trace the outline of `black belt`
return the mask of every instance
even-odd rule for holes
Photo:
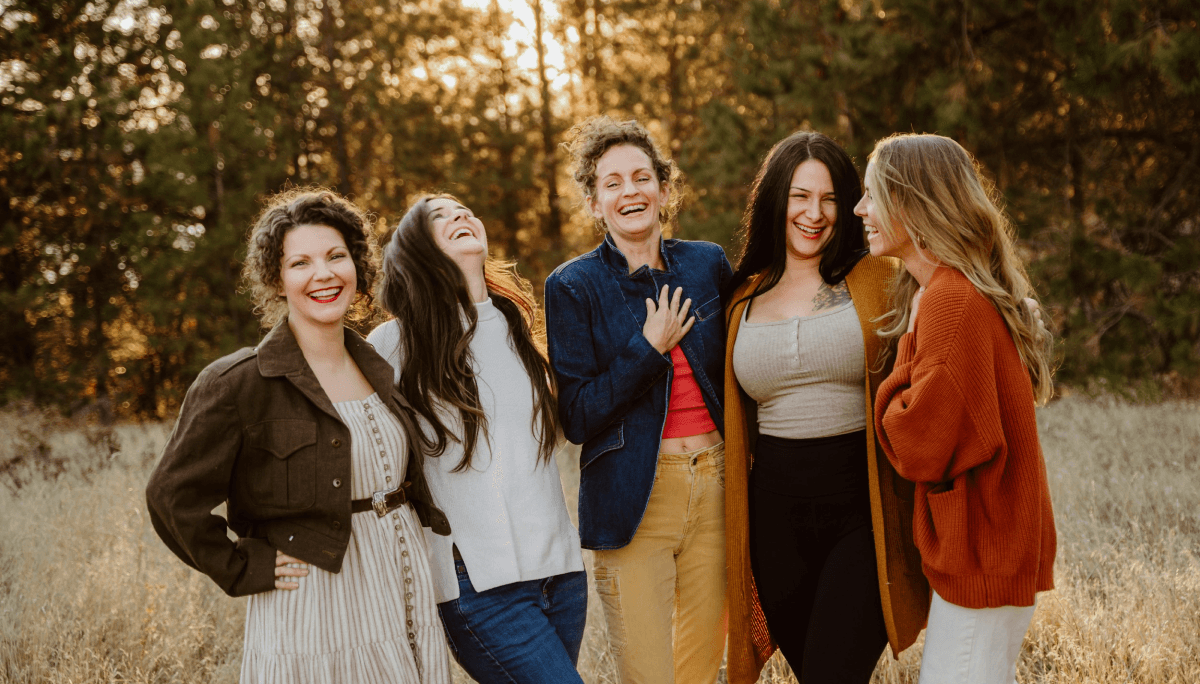
[[[408,481],[395,489],[388,491],[375,491],[370,499],[358,499],[351,502],[352,513],[374,511],[378,517],[383,517],[390,511],[403,505],[409,501],[405,488],[411,485]]]

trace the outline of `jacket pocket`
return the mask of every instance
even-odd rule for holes
[[[705,321],[721,311],[721,304],[720,297],[717,296],[704,303],[694,308],[694,314],[698,321]]]
[[[580,465],[581,470],[585,468],[601,455],[624,447],[623,426],[624,420],[619,420],[609,426],[585,445],[581,452]]]
[[[314,421],[290,419],[263,421],[245,428],[246,463],[239,474],[243,479],[243,487],[256,505],[275,508],[297,509],[310,507],[316,502],[317,426]]]

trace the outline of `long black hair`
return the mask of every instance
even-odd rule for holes
[[[477,323],[477,312],[460,267],[438,246],[430,227],[431,199],[459,200],[449,195],[430,195],[419,198],[402,218],[385,247],[380,302],[399,322],[401,367],[397,388],[432,427],[433,437],[420,436],[430,456],[441,456],[450,440],[463,443],[464,455],[453,472],[469,469],[480,429],[487,436],[487,417],[480,403],[470,347]],[[557,387],[545,353],[544,322],[540,319],[530,283],[516,272],[515,264],[487,257],[484,263],[484,275],[489,298],[507,320],[510,340],[531,380],[534,408],[530,426],[540,443],[539,460],[544,463],[552,459],[560,427],[556,402]],[[462,434],[456,434],[444,421],[444,414],[439,412],[438,403],[460,415]]]
[[[832,181],[838,215],[832,236],[822,252],[818,269],[823,281],[832,286],[840,282],[867,252],[862,219],[853,213],[862,193],[860,180],[850,157],[834,140],[820,133],[799,131],[778,142],[766,156],[755,178],[738,233],[743,246],[732,277],[726,286],[723,299],[728,301],[734,292],[755,273],[766,272],[755,294],[764,293],[776,285],[782,277],[787,261],[786,217],[791,180],[797,167],[811,158],[827,166]]]

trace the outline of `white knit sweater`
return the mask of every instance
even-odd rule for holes
[[[520,581],[534,580],[584,569],[578,532],[569,519],[557,465],[552,458],[547,464],[538,464],[539,445],[531,421],[534,407],[532,388],[527,372],[510,342],[507,321],[490,300],[477,304],[478,322],[470,345],[481,405],[489,421],[487,439],[480,431],[470,469],[457,473],[451,472],[464,456],[462,443],[450,441],[440,458],[425,457],[424,470],[436,505],[447,515],[453,533],[448,537],[427,532],[438,603],[458,599],[459,593],[451,546],[456,544],[477,592]],[[394,319],[374,329],[366,339],[396,368],[397,379],[402,362],[399,355],[399,323]],[[457,412],[445,423],[458,430]]]

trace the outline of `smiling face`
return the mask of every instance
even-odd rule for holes
[[[668,202],[669,189],[666,183],[661,183],[655,174],[650,156],[637,146],[622,143],[607,150],[596,163],[596,186],[589,206],[594,217],[603,220],[608,231],[617,241],[639,242],[657,239],[661,234],[659,222],[660,209]]]
[[[808,159],[795,168],[790,185],[786,217],[786,231],[789,256],[802,259],[811,259],[819,256],[835,232],[837,221],[837,203],[831,174],[825,164],[815,159]]]
[[[435,198],[428,201],[428,225],[436,243],[465,273],[470,269],[481,269],[487,253],[487,236],[483,223],[467,208],[455,200],[448,198]]]
[[[864,194],[854,209],[855,214],[862,217],[870,251],[873,256],[891,256],[903,258],[912,247],[911,240],[907,232],[896,227],[884,227],[882,218],[872,196],[872,181],[873,161],[868,166],[866,176],[868,180]]]
[[[281,274],[282,292],[288,304],[288,319],[294,324],[323,325],[341,325],[342,319],[355,300],[357,277],[354,263],[342,233],[330,226],[306,224],[298,226],[288,231],[283,240],[283,256],[281,260]]]

